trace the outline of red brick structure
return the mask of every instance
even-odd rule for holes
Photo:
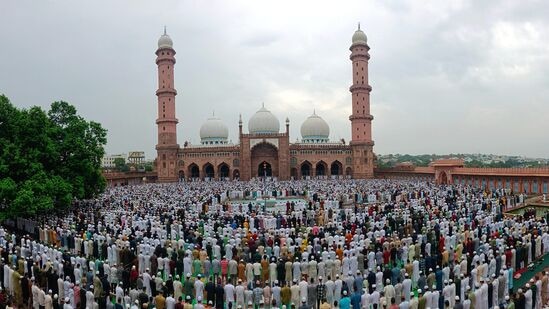
[[[228,129],[219,118],[214,115],[203,124],[200,130],[201,145],[185,145],[181,148],[177,141],[176,128],[178,121],[175,116],[175,97],[177,93],[174,86],[175,52],[171,38],[165,33],[159,38],[156,62],[158,66],[158,117],[156,121],[158,133],[156,169],[159,182],[172,182],[196,179],[235,179],[248,180],[258,177],[272,177],[283,180],[313,177],[328,178],[408,178],[433,181],[439,184],[467,184],[491,189],[498,188],[508,188],[516,192],[539,193],[548,193],[549,168],[515,169],[497,169],[465,168],[462,160],[437,160],[428,167],[418,167],[408,164],[402,164],[392,169],[374,170],[374,158],[371,122],[374,118],[370,113],[370,88],[368,76],[369,48],[366,35],[360,29],[360,24],[352,39],[350,59],[352,63],[352,83],[349,89],[351,93],[352,113],[349,118],[351,125],[351,140],[348,145],[343,142],[329,142],[329,125],[314,112],[301,126],[302,141],[290,143],[289,129],[290,123],[286,117],[284,132],[280,132],[280,120],[263,106],[248,121],[248,132],[244,132],[242,118],[238,122],[239,144],[228,144]],[[124,183],[123,177],[113,175],[111,184]],[[138,178],[132,175],[126,183],[138,183]]]
[[[242,118],[239,122],[239,143],[235,145],[228,143],[228,128],[214,115],[206,121],[200,130],[201,145],[185,144],[182,148],[177,144],[176,127],[178,121],[175,116],[175,91],[173,75],[175,62],[175,52],[171,38],[165,33],[160,37],[156,53],[158,69],[159,87],[157,91],[158,101],[158,136],[156,166],[159,182],[171,182],[196,179],[235,179],[248,180],[258,177],[271,177],[283,180],[313,177],[335,178],[339,177],[356,178],[372,178],[374,158],[371,125],[373,117],[370,113],[370,94],[371,88],[368,83],[368,73],[369,49],[366,36],[360,29],[360,24],[358,30],[354,33],[350,49],[353,72],[353,80],[350,90],[352,97],[352,113],[350,117],[352,132],[350,145],[343,142],[328,142],[329,128],[325,121],[314,112],[301,126],[302,141],[290,144],[289,128],[290,123],[288,118],[285,122],[285,131],[281,133],[278,119],[263,106],[249,120],[247,134],[243,129]]]
[[[171,182],[177,180],[176,167],[178,149],[176,128],[178,121],[175,115],[175,97],[177,92],[174,85],[174,78],[175,52],[171,38],[166,33],[166,29],[164,29],[164,34],[159,38],[158,45],[156,63],[158,67],[158,89],[156,92],[158,99],[158,117],[156,121],[158,136],[156,148],[157,152],[156,169],[158,173],[158,181],[163,182]]]
[[[128,172],[110,172],[104,171],[103,174],[107,183],[107,187],[113,187],[133,185],[138,185],[146,183],[153,183],[157,181],[157,172],[138,172],[134,171]]]
[[[368,82],[368,62],[370,58],[366,35],[360,29],[360,23],[358,29],[353,36],[350,49],[351,53],[350,58],[352,62],[353,76],[353,82],[350,87],[350,91],[352,95],[352,114],[349,118],[351,122],[352,136],[351,143],[353,163],[353,178],[373,178],[373,168],[374,160],[373,147],[374,143],[372,139],[371,124],[373,117],[370,113],[370,93],[372,89]]]
[[[488,190],[499,188],[506,188],[518,193],[539,194],[549,194],[549,167],[541,168],[465,168],[463,160],[455,159],[433,161],[429,167],[417,167],[406,165],[397,167],[390,169],[376,169],[375,174],[376,178],[411,179],[433,181],[438,184],[461,184],[484,188]]]

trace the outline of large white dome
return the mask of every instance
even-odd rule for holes
[[[314,113],[306,119],[301,126],[301,134],[303,142],[310,143],[327,142],[329,137],[330,130],[328,125],[324,119]]]
[[[213,116],[205,121],[202,125],[200,129],[200,136],[202,144],[226,144],[228,139],[228,129],[226,125],[222,122],[220,118]]]
[[[280,125],[278,120],[275,115],[274,115],[263,106],[249,119],[248,125],[248,130],[250,134],[264,134],[279,133]]]

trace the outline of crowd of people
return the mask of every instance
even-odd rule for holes
[[[534,216],[506,216],[502,211],[514,194],[504,189],[489,191],[462,185],[441,186],[428,182],[397,180],[299,180],[301,181],[195,182],[110,188],[96,200],[79,201],[61,214],[47,214],[25,221],[24,228],[17,224],[0,228],[0,303],[3,308],[65,309],[82,308],[232,309],[267,308],[340,309],[377,308],[401,309],[452,308],[477,309],[500,308],[539,309],[549,303],[549,277],[545,272],[535,277],[525,287],[513,287],[514,276],[549,251],[548,219]],[[274,197],[279,205],[271,208],[264,202]]]

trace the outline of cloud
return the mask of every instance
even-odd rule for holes
[[[549,74],[549,3],[542,1],[378,1],[350,1],[346,2],[302,1],[180,1],[170,0],[152,3],[131,1],[78,3],[62,0],[51,2],[6,2],[0,15],[0,40],[5,48],[0,49],[0,89],[18,106],[47,106],[54,100],[64,99],[74,104],[85,117],[101,122],[109,130],[107,152],[112,153],[144,150],[149,158],[154,158],[156,139],[156,101],[157,75],[154,54],[157,40],[165,24],[177,50],[175,73],[179,144],[187,140],[198,144],[200,125],[214,110],[229,127],[230,139],[237,141],[239,113],[246,122],[264,102],[282,122],[289,116],[291,141],[299,137],[299,128],[314,108],[330,125],[332,139],[349,138],[351,64],[349,58],[350,39],[359,20],[368,37],[371,57],[369,75],[372,93],[373,134],[377,153],[420,153],[481,152],[548,157],[549,143],[542,143],[549,126],[543,115],[549,114]]]

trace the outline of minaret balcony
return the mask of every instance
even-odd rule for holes
[[[177,95],[177,91],[173,88],[161,88],[156,91],[156,95],[158,96],[165,95]]]
[[[350,55],[349,59],[353,61],[362,59],[368,61],[370,59],[370,55],[366,52],[354,52]]]
[[[371,115],[351,115],[350,117],[349,115],[349,120],[353,121],[354,120],[367,120],[371,121],[375,118]]]
[[[178,119],[176,118],[159,118],[156,120],[156,124],[167,123],[176,123],[176,124],[178,123]]]
[[[370,85],[358,84],[353,84],[355,85],[351,85],[349,89],[351,91],[349,92],[362,91],[360,90],[370,92],[372,91],[372,87]]]

